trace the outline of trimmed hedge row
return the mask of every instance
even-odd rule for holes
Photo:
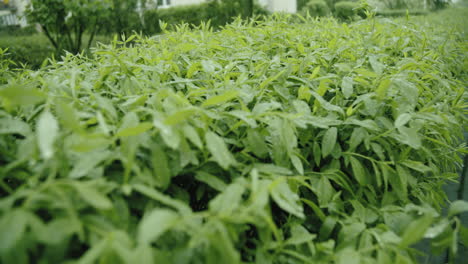
[[[418,263],[413,244],[423,240],[431,242],[435,254],[447,254],[452,263],[461,243],[468,244],[468,229],[461,225],[458,214],[468,211],[467,201],[453,202],[446,215],[439,210],[446,200],[442,185],[455,177],[461,154],[468,152],[461,139],[466,125],[467,38],[460,18],[468,14],[465,10],[406,20],[375,19],[346,24],[328,18],[320,20],[279,15],[254,23],[237,20],[216,32],[206,28],[194,30],[182,25],[176,31],[150,38],[136,36],[95,49],[92,57],[70,55],[38,71],[11,71],[6,60],[0,60],[0,263],[86,263],[269,264]]]
[[[159,21],[162,21],[168,24],[171,28],[182,23],[186,23],[190,25],[198,26],[203,22],[210,21],[210,25],[214,28],[218,28],[227,24],[233,21],[235,17],[242,16],[244,15],[243,0],[229,1],[224,0],[222,1],[211,1],[195,5],[177,6],[169,8],[149,10],[145,11],[144,16],[145,34],[155,34],[161,32]],[[255,4],[253,12],[254,16],[267,14],[267,12]]]
[[[341,20],[349,21],[353,20],[357,17],[365,17],[364,10],[357,1],[347,1],[327,0],[329,1],[321,0],[310,0],[300,9],[302,14],[308,13],[314,17],[322,17],[332,15]]]

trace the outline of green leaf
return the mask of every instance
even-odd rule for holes
[[[349,248],[345,248],[344,250],[340,251],[338,255],[337,254],[337,259],[336,264],[358,264],[362,263],[361,260],[361,256],[358,252],[353,249]]]
[[[232,155],[229,151],[223,139],[216,134],[210,131],[209,131],[205,133],[205,138],[207,145],[207,147],[211,154],[212,154],[212,158],[224,169],[228,169],[231,165],[235,165],[236,161]]]
[[[365,186],[366,185],[368,181],[368,177],[366,171],[363,166],[361,162],[356,158],[352,156],[349,156],[350,161],[352,169],[353,175],[354,177],[361,186]]]
[[[390,86],[392,83],[392,81],[388,79],[385,79],[381,81],[376,91],[377,97],[381,99],[384,99],[387,94],[387,90],[388,91]]]
[[[235,90],[231,90],[233,91],[228,91],[221,95],[211,97],[204,102],[201,106],[203,107],[207,107],[217,105],[231,100],[237,97],[239,93],[239,91]]]
[[[313,91],[310,91],[311,94],[324,109],[332,112],[336,112],[342,114],[340,115],[345,115],[345,114],[344,110],[340,107],[332,104],[326,100],[321,96],[317,93]]]
[[[91,264],[96,263],[97,260],[103,255],[102,253],[106,250],[109,245],[109,241],[105,238],[103,239],[102,239],[98,242],[94,244],[93,245],[90,249],[88,249],[84,255],[82,255],[78,262],[78,264]]]
[[[55,141],[58,135],[59,129],[57,121],[53,115],[49,111],[45,111],[39,116],[37,124],[37,136],[38,144],[41,154],[44,159],[49,159],[53,156],[55,151],[54,146]]]
[[[3,134],[20,134],[24,136],[26,136],[30,134],[31,133],[31,129],[28,124],[18,119],[15,119],[11,117],[3,117],[5,118],[0,118],[0,135]]]
[[[301,225],[294,225],[291,229],[291,237],[285,241],[285,244],[290,245],[298,245],[313,241],[316,237],[316,235],[315,234],[311,234],[308,230]]]
[[[319,232],[319,239],[321,240],[325,240],[329,238],[335,228],[337,224],[337,220],[335,217],[331,216],[327,216],[327,217],[321,226]]]
[[[249,130],[248,131],[246,141],[247,141],[247,145],[256,156],[262,158],[266,157],[268,154],[268,147],[265,141],[264,137],[261,136],[256,130],[252,129],[251,129]]]
[[[394,136],[397,140],[404,144],[408,145],[415,149],[419,149],[422,145],[421,139],[419,135],[417,130],[414,128],[403,127],[399,127],[398,129],[400,133],[400,134]]]
[[[172,128],[171,126],[167,125],[158,118],[153,119],[153,125],[160,130],[160,134],[166,145],[173,149],[178,149],[179,146],[181,141],[181,138],[179,133],[178,130]]]
[[[466,201],[460,200],[456,200],[458,201],[454,201],[450,206],[448,213],[448,217],[450,217],[455,216],[468,211],[468,202]]]
[[[197,110],[193,108],[188,108],[190,109],[185,109],[178,111],[170,116],[167,117],[164,122],[167,125],[176,125],[182,123],[187,120],[194,115],[197,111]]]
[[[399,128],[405,125],[411,120],[412,116],[411,114],[405,113],[398,116],[399,117],[395,120],[395,124],[394,124],[396,128]]]
[[[143,133],[153,128],[153,124],[149,122],[142,122],[135,126],[131,127],[124,128],[118,131],[118,133],[116,133],[115,137],[124,137],[135,136]]]
[[[341,85],[342,92],[345,98],[347,99],[353,95],[353,81],[352,77],[343,77]]]
[[[289,156],[292,163],[294,167],[300,175],[302,175],[304,174],[304,170],[303,165],[301,160],[297,155],[291,154]]]
[[[112,208],[112,202],[103,194],[88,184],[76,182],[74,182],[73,185],[83,200],[84,200],[89,204],[97,209],[103,209],[103,210]]]
[[[83,153],[75,163],[72,170],[71,170],[68,177],[75,179],[83,177],[89,174],[93,170],[102,162],[108,159],[112,154],[111,152],[106,150],[102,151],[98,151]]]
[[[408,171],[408,170],[401,166],[397,165],[397,176],[398,182],[397,187],[398,185],[399,189],[397,193],[402,197],[406,197],[407,195],[408,189],[408,185],[409,179],[411,176],[411,175]]]
[[[338,131],[336,127],[331,127],[333,128],[329,128],[325,133],[322,140],[322,149],[321,147],[322,153],[322,157],[324,158],[328,156],[331,153],[337,142],[337,133]]]
[[[401,163],[401,164],[407,167],[420,172],[422,173],[426,173],[431,171],[433,170],[429,167],[423,164],[422,162],[410,160],[406,160],[402,162]]]
[[[385,65],[378,61],[377,57],[375,56],[369,56],[369,61],[373,70],[379,75],[381,75],[382,74],[385,67]]]
[[[424,235],[430,226],[433,222],[433,218],[430,216],[424,216],[412,222],[406,227],[406,228],[402,236],[402,239],[400,245],[402,247],[407,247],[414,244],[415,243],[422,239]]]
[[[190,207],[184,203],[180,201],[173,199],[169,196],[167,196],[154,189],[141,184],[135,184],[131,186],[137,191],[148,197],[153,199],[161,203],[176,209],[182,214],[185,215],[190,214],[192,211]]]
[[[320,206],[323,207],[327,206],[333,197],[335,193],[335,191],[332,186],[328,178],[322,176],[317,183],[316,194],[317,195]]]
[[[152,149],[152,155],[151,159],[152,163],[153,171],[156,177],[158,186],[162,188],[162,189],[166,189],[170,185],[172,177],[168,159],[166,154],[164,150],[161,146],[157,145],[155,145]]]
[[[314,141],[313,146],[313,156],[316,166],[318,166],[320,165],[321,157],[322,156],[321,153],[322,153],[319,145],[317,141]]]
[[[56,110],[58,118],[60,122],[63,126],[64,127],[77,132],[81,130],[80,121],[75,110],[71,105],[66,103],[67,102],[59,101],[56,104]]]
[[[180,218],[178,214],[170,210],[164,209],[155,209],[143,217],[143,219],[140,223],[138,227],[138,236],[137,240],[139,244],[148,244],[152,242],[157,241],[160,236],[177,224],[176,221]]]
[[[213,175],[202,171],[198,171],[195,176],[195,179],[204,183],[216,190],[221,192],[225,190],[227,185],[226,184],[226,183],[217,177]]]
[[[300,202],[300,197],[295,193],[291,190],[285,178],[279,178],[273,182],[270,186],[270,193],[273,199],[280,208],[293,215],[300,218],[304,218],[305,217],[302,206]]]
[[[4,254],[13,250],[15,246],[23,236],[26,231],[27,226],[29,218],[30,217],[28,213],[20,209],[12,210],[7,214],[3,214],[0,220],[0,253]]]
[[[223,192],[219,194],[213,199],[209,203],[210,211],[226,216],[232,215],[235,211],[241,204],[242,196],[245,191],[245,187],[241,184],[237,182],[235,182],[228,185]]]
[[[203,144],[196,130],[191,126],[187,125],[183,127],[183,132],[186,138],[191,142],[197,147],[200,149],[203,149]]]
[[[24,106],[31,105],[41,102],[45,100],[46,96],[43,92],[39,90],[34,88],[27,84],[10,84],[0,88],[0,98],[4,99],[7,105],[20,105]]]

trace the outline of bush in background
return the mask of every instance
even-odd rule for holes
[[[307,3],[301,11],[301,12],[305,13],[307,12],[312,16],[327,16],[330,12],[330,10],[327,4],[324,0],[312,0]]]
[[[26,36],[31,35],[37,33],[37,31],[34,25],[29,25],[25,27],[13,26],[4,26],[0,25],[0,37],[22,36]]]
[[[345,20],[352,20],[357,14],[357,9],[359,8],[359,4],[349,1],[341,1],[343,2],[339,2],[334,5],[334,13],[337,18]]]
[[[11,60],[16,63],[15,67],[22,67],[22,65],[28,68],[34,69],[38,69],[45,60],[55,53],[55,49],[46,37],[40,34],[35,34],[31,35],[14,36],[4,37],[0,37],[0,49],[8,49],[5,55],[6,58]]]
[[[110,0],[110,8],[106,10],[104,14],[101,14],[104,18],[99,30],[100,33],[109,35],[112,34],[118,34],[119,36],[126,35],[126,36],[130,35],[134,32],[139,32],[143,31],[143,25],[142,20],[139,15],[137,11],[138,0]]]
[[[414,16],[425,15],[429,14],[429,11],[420,9],[414,10],[409,10],[401,9],[399,10],[387,10],[377,11],[376,14],[377,16],[390,17],[400,17],[408,15]]]
[[[150,35],[162,32],[158,21],[162,21],[166,23],[171,27],[183,23],[196,26],[200,25],[204,21],[210,21],[211,26],[214,28],[219,28],[233,21],[235,17],[241,16],[246,17],[246,13],[243,8],[243,0],[232,1],[224,0],[219,1],[211,1],[195,5],[178,6],[164,9],[152,9],[144,11],[144,33]],[[258,5],[254,5],[253,12],[254,16],[268,14],[265,10]]]

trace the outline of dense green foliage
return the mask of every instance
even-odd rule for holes
[[[408,15],[413,16],[425,15],[429,15],[429,12],[425,10],[409,10],[405,9],[407,10],[387,10],[377,11],[376,14],[377,16],[392,17],[403,17]]]
[[[74,53],[80,52],[83,47],[83,37],[86,33],[91,36],[87,44],[88,49],[94,37],[100,26],[102,16],[109,7],[109,2],[98,0],[71,0],[67,1],[55,0],[31,0],[27,13],[28,22],[32,24],[36,23],[40,25],[42,30],[51,43],[59,54],[64,50]]]
[[[311,16],[327,16],[330,12],[330,10],[327,4],[324,0],[311,0],[313,1],[309,1],[302,9],[303,14],[308,12]]]
[[[144,12],[145,32],[147,34],[155,34],[161,32],[160,21],[164,22],[171,28],[172,28],[182,23],[186,23],[193,26],[198,26],[203,23],[210,21],[210,25],[214,28],[218,28],[232,22],[237,17],[249,17],[250,10],[248,10],[244,7],[246,0],[238,0],[234,1],[230,0],[216,0],[214,1],[210,1],[200,4],[193,5],[179,6],[163,9],[149,9]],[[265,15],[267,12],[255,4],[252,11],[254,16]]]
[[[0,34],[0,49],[9,49],[5,55],[6,58],[14,62],[14,67],[19,68],[38,69],[43,65],[45,60],[53,58],[60,59],[60,55],[57,55],[57,52],[48,39],[42,34],[36,33],[32,35],[28,29],[26,32],[11,31],[13,35],[6,35]],[[94,39],[91,43],[91,47],[95,46],[98,43],[108,43],[112,41],[109,37],[98,35],[92,39]],[[83,40],[87,43],[91,37],[87,35],[83,35]]]
[[[468,210],[468,203],[460,201],[453,203],[445,217],[439,210],[445,202],[442,187],[445,182],[456,177],[456,169],[466,148],[460,141],[466,123],[467,37],[458,18],[467,15],[464,10],[431,17],[396,21],[385,19],[371,19],[344,25],[333,19],[322,19],[275,16],[264,21],[236,22],[215,33],[203,25],[195,31],[183,24],[175,31],[147,39],[136,36],[94,50],[94,59],[69,54],[62,60],[38,71],[12,72],[7,61],[0,60],[0,257],[2,263],[208,263],[274,263],[283,264],[316,263],[414,263],[417,253],[410,247],[424,238],[431,240],[435,254],[447,249],[452,262],[458,246],[457,237],[467,244],[467,229],[461,225],[457,215]]]
[[[36,69],[40,67],[46,59],[52,56],[55,52],[55,48],[52,46],[47,38],[41,34],[32,34],[34,35],[6,36],[0,36],[0,49],[8,49],[6,57],[7,58],[15,62],[18,67],[22,64],[26,67]]]
[[[346,20],[350,20],[354,18],[357,14],[357,8],[360,6],[354,2],[348,1],[343,1],[336,3],[334,6],[334,13],[336,17],[342,19]]]
[[[101,16],[99,20],[101,25],[98,29],[99,33],[116,34],[120,36],[123,34],[128,36],[134,33],[132,32],[141,32],[143,29],[143,24],[140,15],[137,11],[137,6],[138,0],[106,0],[110,2],[109,3],[109,8],[101,11],[102,12],[97,15]],[[146,5],[147,0],[140,1],[142,6]]]

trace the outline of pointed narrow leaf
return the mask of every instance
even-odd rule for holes
[[[345,98],[347,99],[352,96],[353,92],[353,79],[350,77],[344,77],[342,80],[341,86],[342,92]]]
[[[358,183],[362,186],[366,185],[368,180],[367,179],[367,175],[366,171],[360,161],[356,158],[352,156],[350,156],[350,161],[354,178],[356,179]]]
[[[205,135],[206,144],[208,149],[212,155],[212,158],[224,169],[226,169],[235,164],[236,162],[234,158],[231,153],[228,149],[224,141],[221,137],[214,133],[210,131],[208,131]]]
[[[332,127],[327,130],[322,140],[322,157],[324,158],[328,156],[331,153],[337,142],[337,129],[336,127]]]
[[[301,160],[297,155],[293,154],[291,154],[290,157],[291,163],[292,163],[294,167],[300,175],[302,175],[304,174],[304,170],[303,165]]]
[[[197,147],[200,149],[204,148],[201,140],[196,130],[192,126],[188,125],[185,125],[183,129],[184,136]]]
[[[84,200],[89,204],[97,209],[110,209],[112,206],[112,202],[104,195],[93,187],[87,184],[86,184],[75,182],[73,185],[83,200]]]
[[[153,128],[153,124],[149,122],[145,122],[141,123],[136,126],[132,127],[124,128],[118,132],[115,136],[118,137],[124,137],[135,136],[143,133]]]
[[[175,224],[179,217],[176,213],[170,210],[164,209],[157,209],[144,216],[138,227],[138,242],[141,244],[148,244],[152,242],[157,240],[160,236],[171,228]]]
[[[54,154],[54,144],[59,132],[58,129],[59,129],[57,120],[55,118],[49,111],[44,111],[40,116],[37,123],[37,136],[38,144],[41,154],[44,159],[50,159]]]
[[[155,146],[152,150],[152,160],[151,158],[154,173],[157,179],[157,183],[161,188],[166,189],[169,185],[171,181],[171,173],[170,168],[168,163],[168,159],[164,150],[159,146]]]
[[[433,222],[433,218],[430,216],[424,216],[421,218],[411,222],[406,228],[402,236],[402,239],[400,245],[402,247],[407,247],[421,240],[428,229]]]
[[[468,203],[467,201],[460,200],[453,202],[450,206],[448,216],[451,217],[457,215],[461,213],[466,212],[468,211]]]
[[[300,202],[299,196],[291,190],[287,182],[284,178],[280,178],[273,182],[270,186],[270,193],[273,199],[280,208],[293,215],[300,218],[304,218],[305,216],[303,212],[303,208]]]
[[[208,99],[203,103],[202,102],[202,107],[206,107],[215,105],[223,103],[231,100],[237,97],[239,93],[238,91],[234,90],[230,91],[228,91],[221,95],[211,97]]]
[[[216,190],[221,192],[226,189],[226,183],[217,177],[213,175],[202,171],[198,171],[195,176],[195,179],[204,183]]]
[[[405,125],[411,120],[412,116],[410,114],[406,113],[403,114],[398,116],[398,117],[395,121],[395,127],[397,128],[401,127]]]

